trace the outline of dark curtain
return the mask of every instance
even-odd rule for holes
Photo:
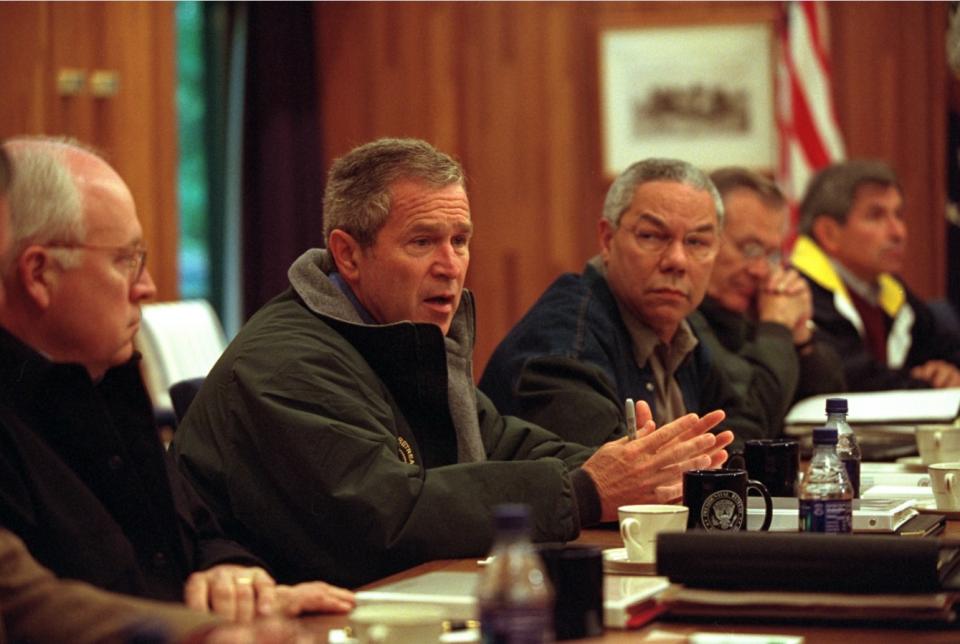
[[[243,200],[242,249],[243,311],[245,320],[266,302],[289,285],[286,275],[289,265],[306,249],[322,245],[322,200],[324,183],[319,105],[315,59],[313,3],[252,3],[248,5],[248,34],[243,153]]]
[[[204,83],[205,105],[203,120],[204,126],[204,164],[206,169],[207,199],[207,231],[209,266],[209,298],[230,336],[236,333],[241,321],[237,301],[237,275],[227,262],[228,248],[236,255],[235,236],[227,235],[228,225],[233,218],[227,196],[236,192],[237,179],[235,169],[230,162],[230,123],[236,118],[235,113],[243,105],[234,106],[231,97],[242,96],[242,87],[234,87],[238,74],[234,71],[244,67],[243,52],[245,47],[246,17],[244,5],[225,2],[209,2],[201,5],[203,11]]]
[[[948,112],[947,179],[947,197],[954,210],[955,216],[960,208],[960,113],[952,110]],[[960,254],[960,220],[946,224],[947,240],[947,284],[949,300],[957,312],[960,312]]]

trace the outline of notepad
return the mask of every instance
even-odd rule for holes
[[[847,399],[849,408],[848,421],[853,425],[861,424],[903,426],[906,431],[913,431],[913,425],[927,423],[953,423],[960,414],[960,388],[897,390],[832,394],[811,397],[800,401],[793,406],[785,418],[785,425],[795,426],[799,425],[810,426],[822,425],[825,421],[825,403],[827,398],[842,397]]]
[[[434,571],[356,593],[357,606],[378,603],[424,603],[443,607],[446,612],[445,619],[456,620],[476,619],[478,614],[476,590],[480,572]],[[634,608],[641,607],[668,587],[669,583],[665,577],[616,575],[604,575],[604,625],[609,628],[626,628],[635,612]]]
[[[860,533],[894,533],[902,525],[917,514],[914,499],[876,499],[854,499],[853,520],[853,531]],[[770,532],[797,532],[799,528],[799,501],[793,497],[773,497],[774,511],[770,527]],[[762,523],[764,514],[763,498],[748,497],[748,529],[757,530]]]

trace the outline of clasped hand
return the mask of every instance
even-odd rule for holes
[[[960,387],[960,370],[953,364],[940,360],[931,360],[923,364],[912,368],[910,372],[911,377],[918,379],[927,381],[932,388],[939,388]]]
[[[226,619],[247,623],[258,617],[273,616],[293,617],[306,612],[349,612],[355,605],[354,595],[350,591],[317,581],[291,585],[279,585],[263,568],[226,564],[221,564],[200,572],[193,573],[188,579],[184,589],[185,603],[191,608],[204,612],[212,612]]]
[[[807,282],[795,270],[776,267],[770,274],[757,296],[757,314],[759,320],[779,323],[791,330],[795,344],[803,343],[809,340],[811,332],[806,323],[812,318],[812,295]]]

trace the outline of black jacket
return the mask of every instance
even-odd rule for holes
[[[109,370],[100,382],[95,384],[81,365],[53,363],[0,328],[0,523],[21,537],[35,557],[59,576],[86,581],[106,589],[155,599],[182,600],[184,583],[189,573],[228,561],[256,565],[263,565],[239,545],[224,538],[212,516],[179,473],[160,442],[153,421],[151,404],[140,377],[138,356],[126,364]]]
[[[881,306],[891,325],[887,340],[887,365],[876,360],[868,349],[857,326],[862,324],[843,283],[823,250],[809,237],[801,236],[796,243],[791,261],[808,281],[813,295],[814,318],[819,334],[830,343],[843,360],[846,382],[851,391],[927,388],[930,383],[910,377],[910,370],[931,360],[942,360],[960,367],[960,336],[940,327],[929,307],[913,293],[895,276],[883,274],[879,278]]]
[[[292,288],[269,302],[249,320],[211,371],[178,430],[173,445],[179,464],[229,533],[266,557],[282,582],[318,578],[341,585],[358,586],[428,560],[484,555],[493,539],[493,507],[511,501],[531,506],[532,537],[540,542],[575,539],[582,525],[592,522],[581,496],[592,496],[597,521],[600,509],[594,485],[579,467],[594,451],[583,446],[564,442],[540,427],[500,414],[472,384],[470,363],[474,332],[474,303],[466,290],[447,336],[434,324],[405,322],[363,325],[355,309],[328,276],[334,265],[327,251],[308,250],[290,270]],[[458,442],[471,430],[483,449],[480,459],[469,463],[458,458]]]

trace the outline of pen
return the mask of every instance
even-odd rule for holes
[[[635,404],[633,398],[627,398],[625,401],[625,413],[626,419],[628,440],[634,440],[637,435],[637,425]]]

